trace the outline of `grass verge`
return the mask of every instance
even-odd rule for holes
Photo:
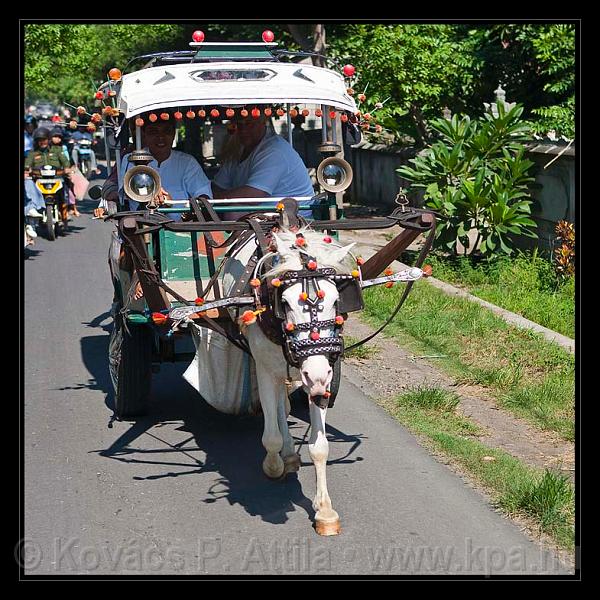
[[[574,278],[563,280],[558,279],[549,260],[544,259],[535,254],[521,254],[514,258],[504,257],[482,262],[476,265],[467,257],[449,258],[430,255],[426,261],[433,267],[433,276],[448,283],[463,286],[473,295],[523,316],[532,321],[566,336],[573,338],[575,325]]]
[[[462,298],[449,296],[426,281],[417,281],[399,314],[386,330],[386,335],[394,337],[403,345],[417,352],[444,355],[435,364],[460,382],[484,386],[500,405],[541,429],[554,431],[567,440],[574,440],[574,356],[531,330],[520,329],[510,325],[483,307]],[[404,287],[395,286],[391,290],[375,286],[365,290],[365,309],[360,317],[374,326],[380,326],[395,306]]]
[[[487,447],[475,438],[481,432],[478,426],[454,412],[458,402],[457,395],[440,388],[430,387],[416,387],[383,405],[396,418],[424,441],[426,445],[456,462],[489,492],[495,505],[509,516],[523,515],[536,525],[539,531],[548,535],[563,549],[574,550],[574,497],[573,488],[567,477],[548,470],[543,472],[529,467],[505,452]]]
[[[370,358],[378,353],[379,349],[375,347],[371,346],[367,343],[353,349],[349,351],[345,351],[344,357],[349,358],[356,358],[365,360]],[[349,347],[354,344],[360,341],[359,338],[349,335],[344,335],[344,346]]]

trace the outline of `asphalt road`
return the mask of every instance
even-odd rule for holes
[[[568,572],[541,548],[527,539],[517,526],[500,516],[478,492],[420,448],[413,436],[345,379],[336,404],[327,416],[330,447],[327,487],[342,521],[341,535],[322,539],[312,529],[315,476],[306,445],[308,410],[296,406],[290,417],[291,431],[301,449],[302,468],[284,481],[272,482],[262,474],[262,417],[238,418],[220,414],[205,403],[183,379],[184,364],[166,365],[154,376],[152,414],[136,423],[113,421],[111,428],[112,392],[107,365],[107,344],[111,321],[108,312],[112,295],[106,255],[112,224],[90,219],[95,202],[81,202],[82,217],[74,220],[71,233],[52,242],[39,238],[25,262],[25,396],[24,400],[25,534],[22,558],[26,574],[245,575],[280,574],[292,575],[477,574],[555,574]]]

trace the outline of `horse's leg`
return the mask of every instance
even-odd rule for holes
[[[337,535],[340,531],[340,523],[338,513],[333,510],[326,483],[326,466],[329,450],[329,446],[325,432],[325,421],[327,408],[320,408],[313,402],[309,400],[311,428],[311,433],[308,445],[310,456],[315,466],[316,474],[316,493],[313,503],[313,507],[316,512],[315,519],[315,527],[318,534],[323,535]]]
[[[282,476],[284,472],[284,462],[279,454],[282,449],[284,440],[279,428],[278,417],[278,392],[276,383],[271,375],[264,368],[260,368],[258,362],[256,363],[260,402],[264,418],[264,430],[262,438],[262,443],[267,453],[263,463],[263,470],[268,477],[276,479]]]
[[[281,451],[281,455],[285,466],[284,475],[290,472],[295,472],[299,470],[300,466],[300,456],[295,450],[294,440],[290,433],[287,418],[290,412],[289,405],[289,401],[286,387],[284,387],[283,393],[277,408],[278,426],[283,439],[283,446]]]

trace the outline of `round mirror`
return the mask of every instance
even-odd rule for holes
[[[343,159],[338,157],[329,157],[321,162],[317,170],[316,176],[318,181],[325,190],[331,192],[339,192],[348,188],[352,182],[353,176],[352,169],[349,163]]]
[[[153,199],[160,189],[161,184],[158,172],[153,168],[146,166],[135,166],[127,171],[124,178],[124,190],[128,197],[138,202],[144,203],[149,202]]]
[[[154,192],[155,188],[155,183],[153,178],[149,174],[145,173],[137,173],[130,179],[129,184],[131,186],[131,190],[136,194],[140,196],[152,196]]]

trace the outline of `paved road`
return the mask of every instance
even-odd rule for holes
[[[87,201],[68,236],[52,242],[39,239],[25,265],[25,573],[38,574],[293,574],[422,574],[557,573],[566,571],[496,512],[472,488],[425,452],[411,435],[349,382],[344,380],[335,408],[329,412],[330,461],[327,480],[333,502],[342,519],[342,535],[324,539],[313,533],[311,500],[315,489],[314,471],[304,444],[308,417],[305,407],[295,407],[289,421],[303,459],[301,470],[283,482],[271,482],[262,473],[262,417],[238,418],[220,414],[206,404],[181,377],[185,365],[166,365],[154,379],[152,415],[136,423],[114,422],[110,428],[112,396],[106,357],[112,295],[106,257],[111,224],[91,220],[92,201]]]

